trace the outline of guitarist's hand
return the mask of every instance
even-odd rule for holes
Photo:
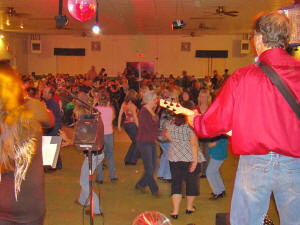
[[[197,166],[197,161],[192,161],[189,166],[189,172],[192,173],[194,172]]]
[[[190,127],[194,128],[194,124],[193,123],[195,115],[188,115],[190,116],[186,116],[186,118],[187,122]]]
[[[190,127],[194,128],[194,117],[199,114],[197,110],[193,110],[194,112],[194,114],[192,115],[187,115],[186,117],[187,123],[188,123]]]

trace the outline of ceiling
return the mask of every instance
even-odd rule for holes
[[[133,34],[168,35],[172,34],[183,35],[197,35],[213,33],[214,34],[233,34],[249,32],[250,30],[252,18],[259,12],[264,11],[272,11],[292,4],[294,0],[99,0],[100,5],[99,16],[99,21],[103,35],[120,34]],[[66,14],[69,19],[69,24],[59,31],[56,27],[55,16],[58,16],[58,4],[59,0],[0,0],[0,30],[9,32],[38,33],[73,34],[75,33],[82,34],[82,32],[88,33],[95,22],[95,18],[83,23],[72,18],[67,9],[67,4],[68,0],[63,0],[63,14]],[[218,6],[224,6],[224,11],[239,11],[238,16],[234,17],[225,15],[215,15]],[[178,19],[183,20],[185,25],[184,29],[171,31],[171,22]],[[9,17],[11,25],[6,26],[7,14],[7,7],[14,7],[16,14],[15,16]],[[20,24],[23,24],[23,29],[20,28]],[[199,19],[190,19],[195,17]]]

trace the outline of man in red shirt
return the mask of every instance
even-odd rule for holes
[[[229,77],[216,99],[207,110],[205,114],[188,118],[196,133],[200,137],[211,137],[220,135],[232,130],[232,152],[240,156],[239,164],[237,172],[231,206],[230,221],[232,225],[255,225],[262,224],[269,207],[270,196],[273,191],[280,218],[281,224],[288,225],[300,224],[300,123],[296,115],[287,102],[265,73],[255,63],[237,70]],[[290,34],[288,20],[284,15],[276,13],[258,15],[254,25],[254,43],[258,56],[256,60],[266,63],[274,69],[287,85],[298,100],[300,100],[300,62],[287,54],[284,48],[287,46]]]

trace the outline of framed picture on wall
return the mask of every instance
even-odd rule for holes
[[[191,49],[191,42],[181,42],[181,51],[190,51]]]
[[[91,50],[94,51],[101,51],[101,42],[99,41],[92,41],[91,44]]]

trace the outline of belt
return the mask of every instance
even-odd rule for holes
[[[266,155],[269,155],[273,157],[280,158],[278,157],[282,156],[284,155],[271,151]]]

